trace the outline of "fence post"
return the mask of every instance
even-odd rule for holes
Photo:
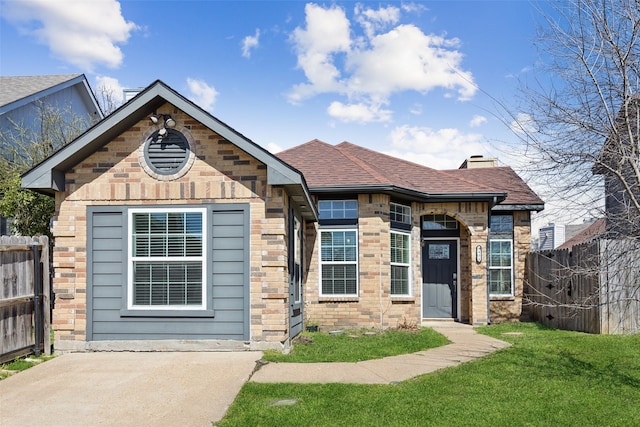
[[[34,352],[36,357],[40,356],[41,349],[41,345],[43,341],[43,327],[44,322],[43,315],[43,309],[41,301],[42,289],[42,275],[40,261],[39,244],[32,244],[34,271],[34,301],[35,333],[35,345]]]

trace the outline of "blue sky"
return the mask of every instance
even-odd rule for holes
[[[307,2],[303,1],[144,1],[1,0],[0,71],[3,75],[24,75],[85,73],[94,90],[103,85],[120,95],[122,88],[144,87],[160,79],[260,145],[275,152],[318,138],[332,144],[346,141],[437,168],[457,168],[468,155],[481,154],[498,157],[505,164],[514,163],[505,144],[518,141],[503,121],[492,97],[511,106],[519,81],[534,78],[531,71],[538,58],[532,43],[540,16],[530,1]]]

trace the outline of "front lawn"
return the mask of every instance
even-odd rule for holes
[[[311,385],[246,383],[220,426],[292,426],[296,425],[321,426],[441,426],[640,426],[640,336],[601,336],[547,329],[537,324],[508,324],[481,328],[483,333],[511,342],[512,346],[477,361],[446,369],[395,385],[357,385],[335,384]],[[298,399],[296,404],[277,406],[271,404],[282,399]],[[517,335],[501,335],[508,332]]]
[[[319,332],[304,332],[294,340],[292,351],[286,355],[276,351],[265,352],[263,360],[279,362],[353,362],[415,352],[448,344],[448,339],[429,327],[416,330],[410,330],[398,329],[388,330],[383,333],[364,330],[354,331],[341,331],[331,334]]]

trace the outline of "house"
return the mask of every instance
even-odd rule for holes
[[[51,108],[60,113],[62,119],[66,120],[72,115],[81,118],[86,118],[86,127],[103,118],[103,114],[93,93],[90,88],[86,78],[83,74],[63,75],[17,76],[0,76],[0,131],[3,136],[0,145],[0,154],[4,156],[14,156],[13,147],[2,146],[12,140],[10,134],[18,132],[32,132],[36,134],[23,136],[24,140],[37,140],[42,122],[43,109]],[[9,234],[6,218],[0,217],[0,234]]]
[[[600,218],[591,222],[585,223],[586,227],[582,228],[579,232],[567,239],[567,240],[557,247],[557,249],[571,249],[573,246],[583,244],[601,238],[605,237],[606,223],[605,218]]]
[[[640,158],[638,154],[640,150],[640,93],[625,98],[607,138],[598,156],[596,156],[592,170],[594,174],[602,175],[604,179],[605,201],[606,233],[612,238],[629,236],[634,237],[640,235]]]
[[[583,231],[591,226],[597,220],[591,219],[585,221],[581,224],[557,224],[551,223],[545,226],[539,228],[539,241],[537,250],[551,250],[559,247],[566,242],[571,241],[576,236],[583,233]]]
[[[305,282],[305,317],[327,328],[350,327],[392,327],[405,322],[416,324],[423,319],[442,319],[480,324],[519,319],[522,307],[524,259],[531,242],[531,212],[543,210],[543,202],[510,167],[495,167],[495,161],[481,157],[470,157],[458,170],[436,170],[392,157],[346,142],[334,146],[315,140],[280,153],[279,157],[303,173],[319,209],[319,222],[308,224],[305,239],[309,270]]]
[[[523,257],[530,245],[530,212],[543,209],[543,203],[510,167],[487,167],[486,158],[469,158],[462,169],[439,171],[346,143],[334,146],[315,140],[274,156],[158,80],[99,123],[24,175],[22,186],[56,196],[54,235],[55,344],[57,351],[112,350],[251,349],[282,348],[302,329],[304,322],[317,321],[323,328],[388,326],[434,318],[482,324],[518,318],[521,309]]]
[[[55,195],[57,207],[52,229],[55,242],[53,254],[55,303],[53,322],[56,351],[185,349],[278,348],[302,329],[303,230],[317,219],[317,213],[301,173],[189,101],[158,80],[113,113],[23,176],[23,187]]]

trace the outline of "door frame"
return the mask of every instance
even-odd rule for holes
[[[304,273],[304,219],[291,207],[289,218],[288,254],[289,284],[289,339],[291,339],[299,334],[303,330],[304,308],[304,283],[303,279]],[[296,248],[296,223],[299,223],[299,243],[300,247]],[[296,254],[295,254],[297,248],[298,253],[300,264],[298,269],[295,262]],[[297,283],[300,300],[296,300],[295,290]]]
[[[428,241],[456,241],[457,249],[457,264],[456,273],[457,277],[456,284],[456,311],[457,315],[454,319],[459,322],[461,318],[461,302],[460,298],[461,292],[461,275],[460,273],[461,269],[460,260],[461,262],[460,245],[460,237],[422,237],[420,258],[421,262],[420,267],[421,278],[420,295],[420,305],[421,319],[425,319],[424,314],[424,310],[422,290],[422,285],[424,282],[424,265],[422,265],[423,253],[426,250]]]

